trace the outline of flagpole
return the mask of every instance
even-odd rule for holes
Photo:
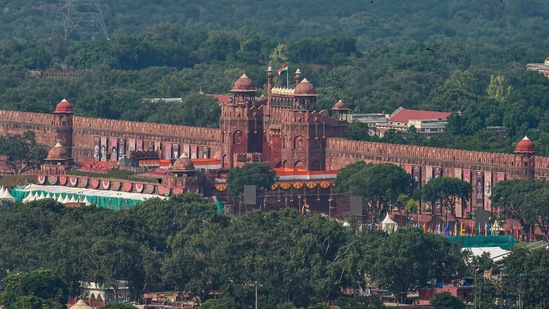
[[[287,67],[286,76],[287,74],[287,87],[285,88],[289,88],[289,67]]]

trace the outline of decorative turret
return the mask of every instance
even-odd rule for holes
[[[255,95],[257,91],[252,80],[244,74],[240,78],[235,81],[233,88],[229,91],[233,93],[232,103],[235,105],[244,106],[251,106],[255,99]]]
[[[271,66],[269,66],[267,70],[267,96],[270,97],[271,91],[273,87],[273,70]]]
[[[526,135],[522,140],[518,142],[515,151],[516,156],[517,154],[517,161],[514,166],[523,170],[520,173],[520,178],[530,178],[534,177],[535,167],[535,158],[536,150],[534,144]]]
[[[64,98],[62,101],[57,104],[54,112],[52,113],[57,114],[74,114],[72,104],[66,100]]]
[[[536,152],[535,146],[533,142],[526,136],[517,144],[515,151],[515,153],[520,154],[527,154],[534,155]]]
[[[173,163],[172,171],[171,169],[172,174],[173,174],[177,176],[189,176],[194,175],[195,171],[195,167],[192,161],[185,152]]]
[[[340,121],[347,121],[348,117],[348,111],[350,110],[345,104],[343,101],[339,100],[332,108],[331,110],[332,110],[334,114],[334,118]]]
[[[301,109],[312,110],[315,108],[316,98],[317,96],[315,88],[312,83],[311,83],[305,78],[297,85],[294,91],[294,96],[296,100],[295,108]]]
[[[49,150],[48,155],[45,160],[47,161],[54,162],[62,162],[66,161],[70,157],[68,152],[66,148],[62,146],[58,141],[56,145]]]
[[[302,75],[300,69],[298,68],[295,73],[295,79],[296,87],[301,83],[302,79]]]
[[[57,142],[55,146],[50,149],[47,156],[44,161],[41,167],[41,172],[45,174],[66,174],[66,170],[70,168],[73,163],[73,159],[71,157],[69,152],[61,143]]]

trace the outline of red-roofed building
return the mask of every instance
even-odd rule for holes
[[[400,107],[389,116],[387,123],[376,123],[375,128],[376,134],[381,137],[383,136],[385,132],[391,129],[406,132],[411,126],[415,127],[418,133],[423,134],[430,135],[442,133],[447,123],[447,117],[452,113],[448,112],[443,112],[407,109]]]
[[[231,96],[226,95],[210,94],[206,94],[206,96],[212,97],[216,99],[220,104],[229,104]]]

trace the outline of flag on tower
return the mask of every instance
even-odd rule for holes
[[[278,74],[280,75],[284,73],[287,73],[288,69],[288,64],[284,64],[281,68],[278,69]]]

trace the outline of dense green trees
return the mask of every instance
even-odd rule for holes
[[[51,270],[38,269],[28,272],[11,272],[3,281],[3,292],[0,298],[0,303],[9,308],[17,309],[22,308],[33,309],[52,308],[61,309],[67,301],[68,292],[68,288],[61,278]]]
[[[48,152],[45,146],[37,142],[35,136],[35,132],[31,131],[28,131],[22,134],[0,136],[0,155],[5,156],[6,158],[6,163],[11,169],[13,173],[17,175],[29,170],[38,169],[48,154]]]
[[[227,175],[227,181],[229,193],[233,199],[239,197],[244,191],[244,185],[256,185],[258,190],[270,190],[276,180],[276,173],[267,163],[255,163],[253,164],[247,164],[242,167],[238,167],[231,169]]]
[[[547,237],[549,233],[549,212],[546,206],[546,202],[549,195],[549,188],[546,183],[541,182],[530,179],[516,179],[499,182],[494,188],[491,198],[494,206],[500,208],[503,215],[517,220],[521,225],[525,233],[530,233],[531,227],[537,227]]]
[[[401,167],[393,164],[367,164],[361,161],[356,163],[348,165],[339,172],[334,183],[340,193],[347,196],[362,196],[364,208],[363,211],[364,215],[371,219],[373,223],[380,221],[390,209],[391,205],[396,204],[398,198],[401,193],[410,193],[411,183],[410,175],[405,172]]]
[[[8,283],[17,271],[21,274],[41,268],[52,270],[36,272],[50,274],[55,280],[40,280],[44,287],[30,284],[27,292],[5,293],[4,303],[15,302],[18,296],[26,296],[18,301],[22,304],[42,304],[42,299],[65,299],[67,294],[80,295],[79,280],[98,281],[110,286],[118,279],[128,280],[133,299],[137,299],[142,292],[164,290],[186,291],[192,294],[196,301],[210,307],[233,308],[247,307],[255,303],[255,284],[258,289],[258,302],[263,307],[274,308],[283,304],[299,307],[322,308],[319,304],[339,298],[342,288],[358,289],[366,284],[381,284],[392,290],[400,292],[426,283],[425,278],[454,274],[459,267],[460,254],[441,236],[426,234],[415,228],[402,230],[392,235],[380,232],[350,233],[338,223],[319,216],[303,216],[295,210],[265,212],[253,211],[238,217],[230,218],[215,211],[215,206],[199,195],[183,194],[166,201],[151,199],[128,210],[116,211],[91,207],[66,208],[50,199],[26,204],[11,204],[0,209],[0,277]],[[362,303],[379,309],[379,302],[368,298],[342,303],[347,309]],[[394,259],[403,261],[406,271],[392,272],[383,268]],[[445,263],[444,271],[439,265],[439,261]],[[436,256],[434,251],[447,253]],[[217,294],[217,300],[207,301]],[[404,287],[396,282],[407,282]]]
[[[513,291],[509,297],[524,308],[542,308],[549,303],[549,296],[546,291],[549,289],[549,272],[547,272],[547,261],[549,257],[549,250],[543,248],[531,251],[523,248],[513,251],[506,260],[505,265],[507,276],[504,281],[505,287],[508,291]]]
[[[458,246],[450,243],[442,236],[434,234],[426,233],[416,228],[399,229],[392,235],[377,249],[375,262],[372,266],[371,276],[378,282],[392,292],[403,302],[406,302],[408,292],[427,285],[428,281],[444,274],[454,274],[464,270],[464,261]]]
[[[443,292],[437,294],[432,298],[430,302],[433,309],[464,309],[467,307],[466,306],[462,299],[459,298],[451,295],[449,292]]]
[[[446,223],[448,220],[448,213],[457,221],[456,212],[456,204],[460,199],[464,209],[467,208],[467,201],[471,198],[472,190],[471,184],[456,178],[450,177],[439,177],[432,179],[421,189],[422,199],[426,202],[430,204],[433,215],[442,215],[442,209],[444,209],[446,214]],[[440,213],[435,213],[435,208],[440,206]]]

